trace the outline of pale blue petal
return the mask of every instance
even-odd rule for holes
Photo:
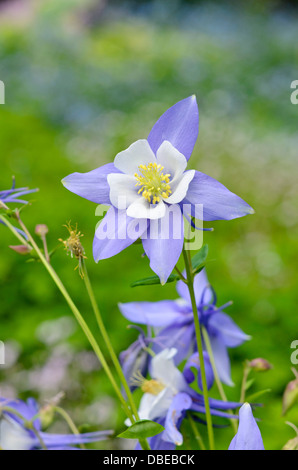
[[[223,185],[211,177],[200,172],[196,171],[193,179],[190,183],[186,197],[182,202],[182,204],[190,204],[193,206],[197,204],[203,204],[203,220],[207,221],[222,220],[230,220],[236,218],[242,217],[246,215],[254,213],[254,211],[248,204],[235,194],[230,191]]]
[[[189,159],[193,150],[198,135],[199,115],[196,97],[193,95],[177,103],[166,111],[158,120],[153,127],[148,137],[148,141],[155,155],[163,141],[167,140],[180,152],[184,155],[187,160]]]

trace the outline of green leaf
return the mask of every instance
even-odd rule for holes
[[[193,256],[192,261],[192,266],[195,273],[199,272],[202,269],[200,269],[205,262],[207,258],[208,254],[208,245],[206,244],[204,245],[203,245],[201,249]]]
[[[159,277],[156,275],[136,281],[131,284],[131,287],[143,286],[148,285],[152,285],[161,284]],[[180,279],[179,275],[175,274],[171,274],[168,279],[166,283],[168,283],[176,281]]]
[[[144,419],[145,420],[140,420],[131,425],[130,427],[116,437],[128,439],[143,439],[147,438],[152,437],[160,433],[164,430],[163,426],[153,421]]]
[[[271,389],[264,389],[264,390],[257,392],[247,397],[246,396],[246,400],[247,402],[251,402],[255,401],[256,398],[258,398],[263,395],[267,393],[271,392]]]

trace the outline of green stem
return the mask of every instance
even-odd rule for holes
[[[204,402],[206,415],[207,426],[210,450],[214,450],[215,446],[214,441],[214,437],[210,407],[208,396],[208,390],[205,369],[203,354],[203,349],[199,318],[197,308],[194,290],[193,283],[193,278],[192,267],[189,262],[189,258],[184,247],[183,248],[183,254],[185,265],[187,277],[187,283],[191,301],[194,319],[196,337],[199,356],[202,381],[203,389]]]
[[[79,431],[76,426],[69,414],[62,408],[58,406],[54,406],[54,411],[58,413],[64,419],[68,425],[70,429],[74,435],[78,435],[80,434]],[[80,448],[84,450],[85,448],[84,444],[79,444]]]
[[[209,336],[207,331],[204,326],[203,328],[202,326],[202,331],[204,340],[209,357],[212,367],[216,384],[220,395],[222,400],[226,402],[228,401],[226,396],[220,379],[218,373],[214,358],[213,352],[211,346]],[[230,421],[235,433],[237,432],[237,424],[233,418],[231,418]],[[233,410],[229,410],[229,412],[233,414]]]
[[[22,237],[22,236],[15,228],[7,219],[7,218],[0,215],[0,221],[1,219],[4,223],[16,237],[21,243],[31,250],[32,250],[32,248],[25,238]]]
[[[245,364],[244,366],[243,377],[241,387],[240,402],[242,403],[246,402],[245,401],[246,385],[248,376],[250,372],[251,368]]]
[[[107,363],[103,355],[101,350],[96,341],[92,333],[84,319],[68,293],[62,282],[52,266],[48,263],[44,256],[35,242],[33,238],[22,221],[19,216],[18,220],[20,225],[26,234],[41,261],[50,275],[66,301],[94,350],[106,373],[122,405],[127,415],[130,420],[134,421],[134,417],[126,403],[119,388]]]
[[[187,415],[188,419],[195,437],[199,445],[201,450],[206,450],[204,443],[195,423],[192,416],[190,412],[188,412]]]
[[[175,269],[181,280],[185,283],[187,282],[185,278],[177,266],[175,266]]]
[[[140,419],[138,413],[138,411],[128,384],[125,377],[118,359],[111,342],[103,321],[94,293],[90,280],[85,262],[83,262],[84,277],[83,278],[90,301],[101,333],[114,365],[123,386],[131,407],[131,409],[137,421]],[[150,449],[149,445],[145,439],[143,443],[147,450],[151,450]]]

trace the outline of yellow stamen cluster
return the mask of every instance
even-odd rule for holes
[[[165,387],[162,383],[158,381],[153,379],[149,380],[145,379],[139,371],[134,374],[134,375],[131,380],[131,385],[133,385],[139,387],[144,393],[148,393],[154,395],[158,395]]]
[[[150,163],[146,166],[147,165],[142,165],[138,166],[140,174],[136,173],[134,175],[137,180],[136,186],[140,186],[138,193],[142,195],[149,203],[155,204],[160,202],[161,198],[168,198],[172,191],[169,183],[171,174],[162,174],[164,167],[159,164],[155,163]]]
[[[65,249],[70,255],[78,260],[78,264],[75,269],[79,269],[79,273],[82,278],[84,277],[83,264],[83,260],[87,258],[85,255],[85,251],[83,246],[80,240],[83,235],[80,231],[78,231],[77,225],[74,227],[71,226],[70,222],[65,226],[69,232],[69,236],[66,240],[60,239],[58,240],[64,245]]]

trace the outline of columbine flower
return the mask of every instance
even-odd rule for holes
[[[141,238],[152,269],[160,277],[161,283],[165,283],[178,260],[182,250],[184,236],[183,231],[183,213],[189,220],[189,215],[196,216],[195,206],[203,204],[203,220],[210,221],[223,219],[228,220],[246,215],[254,212],[250,206],[220,183],[207,175],[194,170],[185,171],[197,138],[199,116],[195,95],[177,103],[165,112],[154,125],[147,139],[139,140],[115,156],[114,164],[110,163],[87,173],[74,173],[66,177],[62,182],[66,188],[78,195],[96,203],[111,206],[96,232],[93,247],[93,254],[96,262],[114,256],[133,243],[136,239]],[[182,211],[184,204],[188,205],[187,213]],[[173,222],[169,222],[172,214]]]
[[[247,402],[239,409],[239,426],[238,431],[230,443],[229,450],[265,450],[264,447],[262,437],[256,421],[253,416],[252,412],[251,407]]]
[[[158,329],[157,337],[164,347],[177,347],[178,351],[175,361],[177,365],[187,357],[188,353],[196,347],[195,330],[191,302],[187,286],[183,281],[178,281],[177,290],[182,299],[155,302],[135,302],[118,305],[122,314],[130,321],[137,323],[149,325]],[[222,312],[228,304],[216,308],[216,296],[214,290],[209,286],[205,271],[205,269],[195,276],[194,283],[195,296],[201,325],[207,329],[218,373],[221,380],[228,385],[232,385],[229,359],[227,347],[237,347],[250,338],[239,328],[229,316]],[[157,353],[160,349],[158,343],[153,345],[153,350]]]
[[[34,192],[38,191],[38,189],[34,189],[30,190],[30,189],[25,187],[23,188],[15,188],[15,180],[13,177],[13,184],[11,189],[7,190],[0,191],[0,206],[2,202],[2,204],[15,203],[26,204],[29,202],[28,201],[21,199],[21,197]]]
[[[40,441],[32,429],[28,429],[22,419],[12,412],[1,410],[1,406],[12,408],[27,421],[31,421],[34,429],[38,434],[48,450],[67,450],[78,449],[75,446],[79,444],[95,442],[105,439],[112,434],[112,431],[104,431],[75,435],[71,435],[53,434],[42,432],[41,427],[41,422],[38,416],[39,408],[35,400],[32,397],[25,402],[20,400],[10,401],[0,398],[0,450],[37,450],[42,448]]]
[[[156,421],[163,425],[165,429],[162,433],[150,439],[150,445],[153,450],[170,450],[183,443],[183,435],[178,431],[187,410],[205,415],[204,397],[190,388],[183,374],[175,367],[174,358],[177,353],[176,348],[166,349],[161,352],[152,359],[150,367],[151,379],[147,380],[139,375],[136,378],[136,382],[144,393],[140,403],[139,412],[140,419],[148,419]],[[210,398],[209,401],[212,415],[227,418],[235,417],[220,410],[227,410],[239,407],[240,403],[224,402]],[[195,415],[196,419],[200,421],[202,420]]]
[[[24,204],[28,204],[28,201],[21,199],[24,196],[38,191],[38,189],[30,189],[25,187],[23,188],[15,188],[15,180],[13,177],[13,181],[12,188],[8,190],[6,190],[0,191],[0,208],[8,209],[7,204],[14,203]],[[14,228],[25,238],[27,238],[26,234],[18,228]],[[0,223],[5,224],[4,222],[0,220]]]

